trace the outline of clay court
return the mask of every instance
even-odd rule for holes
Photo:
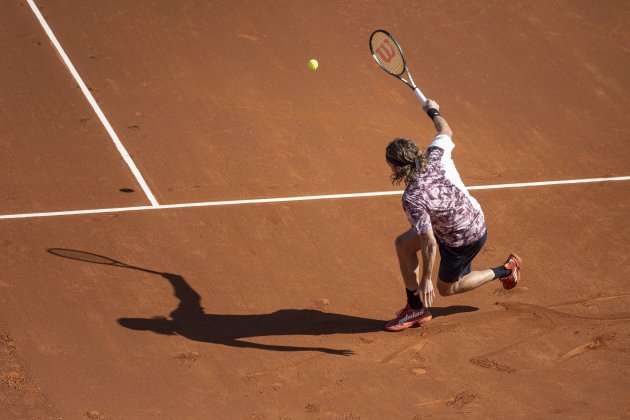
[[[627,418],[630,414],[630,163],[630,73],[630,4],[626,1],[440,2],[348,1],[131,1],[36,0],[36,13],[28,0],[1,1],[0,134],[3,183],[0,205],[0,419],[250,419]],[[372,30],[387,28],[402,45],[414,79],[428,97],[437,99],[454,132],[454,159],[463,180],[485,211],[489,239],[474,267],[495,267],[513,250],[524,258],[523,281],[508,292],[497,281],[462,296],[436,297],[431,323],[394,334],[382,328],[406,302],[393,239],[409,227],[400,203],[401,187],[391,185],[383,148],[393,137],[404,136],[428,145],[436,131],[412,91],[377,67],[367,45]],[[320,61],[317,72],[306,67],[311,57]]]

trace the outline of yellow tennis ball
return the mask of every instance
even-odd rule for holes
[[[318,66],[318,61],[315,59],[310,59],[308,62],[308,67],[312,70],[317,70]]]

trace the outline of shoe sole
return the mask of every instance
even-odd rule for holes
[[[398,325],[397,325],[390,327],[385,326],[385,331],[392,332],[397,332],[402,331],[406,329],[413,328],[417,328],[428,322],[432,320],[432,315],[430,314],[413,322],[411,325],[398,328]]]
[[[410,327],[412,328],[416,328],[422,326],[422,325],[427,323],[432,320],[432,315],[430,315],[428,316],[414,322],[414,324]]]

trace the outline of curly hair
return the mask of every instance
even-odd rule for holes
[[[399,168],[399,170],[391,175],[392,184],[399,184],[403,182],[407,185],[413,181],[417,176],[421,172],[426,168],[427,162],[425,151],[418,148],[413,141],[402,138],[396,138],[389,143],[386,148],[386,158],[387,162]]]

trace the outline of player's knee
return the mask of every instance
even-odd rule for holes
[[[438,279],[437,286],[438,291],[441,296],[449,296],[455,293],[454,290],[454,283],[447,283],[442,281]]]
[[[415,253],[419,248],[419,244],[415,243],[419,239],[408,231],[397,236],[395,240],[395,247],[398,253]]]
[[[397,236],[395,240],[395,247],[398,253],[404,250],[405,248],[405,241],[404,234],[400,234],[402,235]]]

